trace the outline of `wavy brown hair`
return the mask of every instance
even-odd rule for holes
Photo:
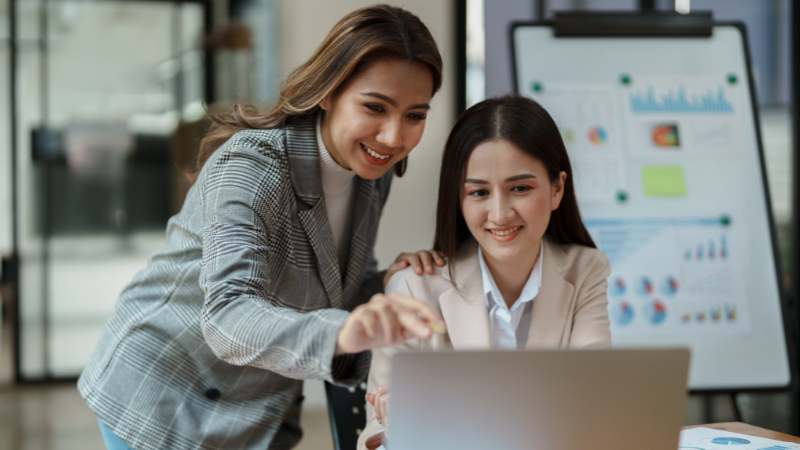
[[[471,107],[459,118],[447,140],[441,166],[438,203],[436,217],[434,249],[442,253],[451,261],[450,268],[451,279],[455,284],[453,261],[459,246],[471,235],[461,210],[461,195],[466,175],[467,164],[474,149],[480,144],[491,141],[507,141],[531,157],[542,162],[546,169],[551,183],[557,182],[562,171],[567,174],[563,196],[559,206],[552,214],[545,234],[556,244],[579,244],[590,247],[597,248],[582,221],[575,194],[571,166],[567,152],[556,124],[544,108],[532,99],[514,95],[509,95],[485,100]]]
[[[280,128],[290,124],[299,117],[313,115],[319,108],[320,101],[334,94],[368,62],[374,59],[387,56],[422,63],[430,68],[433,78],[433,96],[439,89],[442,82],[442,59],[437,46],[429,30],[417,16],[401,8],[380,4],[355,10],[344,17],[335,25],[309,60],[293,71],[288,77],[281,90],[279,98],[269,111],[260,114],[252,107],[235,106],[231,112],[219,115],[207,113],[214,125],[201,142],[196,169],[198,173],[213,152],[239,131],[250,129],[267,129]],[[402,176],[408,163],[404,158],[394,166],[395,174]]]

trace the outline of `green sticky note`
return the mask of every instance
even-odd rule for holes
[[[645,196],[686,196],[686,190],[685,181],[682,166],[642,166],[642,177],[644,192]]]

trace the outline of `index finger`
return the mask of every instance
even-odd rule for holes
[[[431,251],[425,250],[420,250],[417,254],[425,268],[426,273],[430,274],[434,273],[433,272],[434,257]]]
[[[440,252],[436,250],[428,250],[428,251],[432,256],[434,260],[437,265],[442,266],[445,264],[444,257],[444,255]]]
[[[392,306],[397,305],[405,309],[415,313],[430,322],[436,323],[442,327],[445,327],[445,322],[441,315],[424,301],[399,293],[392,293],[386,296],[392,300]]]

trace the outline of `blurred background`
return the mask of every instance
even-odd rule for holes
[[[166,221],[181,208],[200,139],[208,126],[203,107],[222,112],[238,101],[266,108],[277,96],[281,79],[310,55],[340,16],[374,1],[342,0],[0,0],[0,305],[0,449],[104,448],[93,416],[73,387],[123,286],[146,265],[148,255],[164,246]],[[431,247],[440,156],[447,135],[459,112],[480,99],[513,91],[507,25],[513,21],[552,18],[554,10],[675,10],[675,0],[406,0],[397,4],[419,15],[434,34],[445,62],[445,82],[433,103],[424,138],[411,156],[407,176],[396,180],[380,226],[376,251],[381,267],[386,267],[401,252]],[[792,201],[791,4],[789,0],[691,0],[691,10],[712,11],[715,19],[743,21],[747,26],[759,104],[769,186],[784,270],[784,290],[791,291]],[[743,421],[779,431],[797,433],[791,392],[740,393]],[[306,437],[299,448],[332,448],[322,383],[308,382],[304,418]],[[732,416],[728,396],[695,395],[688,404],[686,424],[726,420]]]

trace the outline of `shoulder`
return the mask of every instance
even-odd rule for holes
[[[447,264],[444,267],[434,266],[434,273],[430,274],[424,273],[421,275],[416,274],[412,267],[408,267],[393,274],[386,286],[386,293],[388,294],[396,292],[423,300],[429,303],[435,303],[439,296],[448,290],[454,288],[447,275],[449,268]]]
[[[592,276],[606,278],[610,273],[610,266],[606,255],[598,249],[578,244],[557,244],[548,239],[543,240],[546,244],[544,256],[545,261],[549,260],[556,270],[564,275],[565,279],[577,280]]]
[[[266,158],[277,161],[286,160],[286,130],[281,127],[276,129],[252,129],[239,131],[230,138],[218,151],[223,160],[228,156],[244,152],[254,152]]]
[[[476,276],[480,277],[480,269],[478,259],[478,245],[471,236],[461,244],[454,258],[441,267],[434,265],[434,274],[424,273],[420,275],[414,272],[413,268],[409,267],[394,274],[387,285],[386,293],[398,292],[433,303],[443,294],[449,290],[461,288]],[[458,288],[451,282],[451,274],[458,283]],[[453,265],[451,273],[451,264]]]
[[[231,182],[248,184],[257,183],[265,177],[274,177],[280,173],[288,171],[288,161],[286,156],[285,129],[250,129],[240,131],[233,135],[229,140],[213,153],[202,169],[197,182],[202,185],[227,180]]]

